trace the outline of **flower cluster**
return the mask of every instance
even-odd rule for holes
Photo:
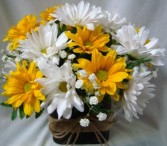
[[[36,16],[28,15],[21,19],[16,26],[12,27],[8,32],[4,40],[9,42],[6,50],[4,50],[2,76],[4,79],[3,90],[5,91],[1,94],[7,98],[1,105],[13,107],[12,119],[15,119],[18,111],[21,118],[30,116],[34,113],[38,116],[42,113],[43,109],[47,109],[49,115],[56,111],[58,115],[58,119],[63,118],[70,119],[72,115],[78,112],[84,113],[85,116],[81,118],[80,122],[81,126],[85,127],[89,125],[89,116],[94,116],[100,121],[106,120],[107,116],[111,114],[115,114],[122,109],[126,119],[131,122],[134,117],[138,118],[138,114],[142,114],[148,100],[154,96],[153,92],[155,87],[150,81],[153,77],[156,77],[157,70],[156,66],[164,65],[161,59],[164,54],[165,49],[158,46],[158,39],[148,37],[149,31],[143,27],[137,27],[129,23],[125,18],[121,18],[117,13],[113,12],[104,11],[99,7],[92,6],[88,3],[81,2],[77,5],[66,4],[61,6],[55,6],[47,9],[41,13],[41,21],[37,20]]]

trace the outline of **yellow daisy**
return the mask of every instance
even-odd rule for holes
[[[32,29],[37,29],[37,28],[39,24],[38,22],[37,24],[37,20],[36,16],[28,15],[26,16],[19,21],[17,25],[12,27],[8,32],[6,36],[3,41],[10,41],[9,49],[11,50],[15,50],[18,46],[19,44],[19,40],[23,40],[26,39],[26,34],[30,32],[31,32]]]
[[[88,60],[83,58],[78,59],[78,64],[74,64],[74,67],[77,67],[86,71],[88,76],[87,75],[87,79],[91,74],[94,74],[96,76],[95,80],[97,84],[99,87],[98,91],[99,91],[101,95],[105,95],[106,93],[110,95],[117,101],[119,100],[119,97],[117,93],[117,89],[120,88],[124,88],[122,81],[125,79],[129,79],[130,77],[131,76],[127,73],[131,70],[129,70],[125,68],[126,66],[125,58],[122,57],[118,59],[116,59],[116,52],[115,50],[111,50],[106,56],[104,56],[99,52],[95,49],[94,51],[93,49],[91,61]],[[91,82],[89,80],[85,79],[83,80],[87,82],[85,85],[87,84],[90,87]],[[100,96],[99,99],[100,102],[104,96]]]
[[[52,6],[54,7],[50,7],[45,10],[46,11],[41,12],[40,16],[42,19],[41,23],[44,24],[49,21],[52,20],[56,19],[52,16],[50,14],[54,13],[56,9],[56,6]]]
[[[94,49],[98,49],[100,51],[105,52],[109,50],[109,49],[106,45],[109,41],[109,34],[106,34],[102,33],[102,29],[101,26],[96,27],[94,31],[88,30],[86,26],[82,28],[78,26],[76,26],[77,30],[77,32],[78,33],[74,34],[70,32],[66,32],[67,37],[73,41],[68,44],[70,48],[75,47],[73,50],[73,52],[78,53],[86,53],[90,54]]]
[[[38,112],[36,113],[40,112],[40,101],[44,101],[45,100],[45,96],[42,94],[41,90],[42,86],[38,83],[35,80],[42,77],[43,75],[36,67],[35,63],[33,62],[32,62],[27,66],[27,62],[25,61],[23,61],[21,65],[21,63],[17,63],[16,70],[12,71],[8,76],[7,74],[7,82],[3,85],[3,89],[6,91],[1,94],[10,98],[4,103],[12,105],[13,108],[18,108],[22,105],[23,105],[24,113],[29,116],[34,112],[32,111]]]

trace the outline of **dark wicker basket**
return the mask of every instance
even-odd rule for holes
[[[80,132],[80,133],[75,144],[99,144],[99,142],[94,132]],[[58,138],[53,137],[54,142],[60,144],[66,144],[68,139],[71,134],[69,134],[67,135],[61,139],[56,139]],[[84,109],[86,110],[82,113],[78,112],[77,113],[75,109],[73,109],[73,110],[72,114],[73,113],[71,118],[73,118],[74,119],[80,117],[78,116],[82,116],[86,115],[86,114],[88,111],[88,109]],[[109,139],[109,130],[107,131],[100,131],[104,138],[108,141]],[[70,143],[68,144],[72,144],[73,143],[76,136],[76,134],[74,134],[71,139]],[[53,118],[57,118],[58,116],[57,117],[57,113],[56,111],[50,115]],[[104,143],[106,142],[101,138],[100,139],[102,143]]]

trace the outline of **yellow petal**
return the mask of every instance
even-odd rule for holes
[[[39,113],[41,108],[40,109],[40,104],[39,100],[35,100],[34,104],[34,108],[35,112]]]
[[[125,89],[129,86],[126,84],[124,84],[120,82],[115,84],[118,85],[116,86],[120,89]]]
[[[21,98],[24,94],[16,95],[18,94],[12,96],[5,102],[8,104],[12,104]]]
[[[124,80],[122,79],[124,79],[129,75],[125,72],[118,72],[112,75],[110,75],[108,80],[111,82],[120,82]]]
[[[111,82],[110,82],[108,87],[106,88],[106,92],[111,95],[115,94],[116,90],[116,84]]]
[[[37,71],[36,74],[36,75],[35,79],[43,77],[43,75],[41,71]]]
[[[28,72],[32,80],[34,80],[36,76],[36,70],[37,72],[36,67],[36,66],[35,62],[31,62],[28,69]]]
[[[42,101],[46,100],[45,99],[45,97],[40,90],[34,90],[34,96],[38,99]]]
[[[83,68],[89,63],[90,63],[90,61],[86,59],[82,58],[80,58],[79,60],[78,58],[78,62],[80,63],[76,64],[77,63],[73,64],[74,67]]]
[[[23,100],[17,100],[13,105],[14,108],[16,108],[20,107],[23,102]]]
[[[24,111],[25,115],[31,116],[32,112],[33,112],[33,108],[32,107],[29,103],[25,103],[24,106]]]
[[[74,51],[72,52],[79,53],[83,53],[85,51],[81,48],[76,48],[72,50]]]
[[[116,92],[112,97],[115,101],[119,101],[120,97]]]
[[[110,75],[111,75],[117,72],[122,71],[125,69],[126,64],[124,63],[115,63],[110,69],[108,73]]]

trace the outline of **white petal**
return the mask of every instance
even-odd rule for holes
[[[64,49],[66,47],[68,38],[65,34],[66,33],[62,33],[58,38],[56,43],[56,47],[59,48]]]
[[[60,100],[58,106],[57,107],[58,119],[60,119],[63,115],[67,108],[67,100]]]
[[[86,25],[88,30],[89,30],[93,31],[95,28],[93,23],[87,23]]]
[[[69,108],[65,110],[63,114],[63,116],[66,120],[67,119],[71,118],[72,113],[72,109],[70,108]]]

